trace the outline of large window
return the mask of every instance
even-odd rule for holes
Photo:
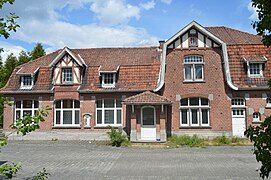
[[[24,75],[26,76],[22,76],[21,79],[21,87],[19,88],[24,89],[31,89],[33,86],[33,77],[32,79],[31,75]]]
[[[55,102],[55,107],[54,122],[54,126],[79,126],[80,124],[80,101],[76,100],[59,100]]]
[[[191,98],[181,99],[180,113],[181,123],[181,127],[190,126],[199,126],[197,127],[204,126],[210,126],[209,113],[209,103],[208,99],[204,98],[200,98],[195,97]]]
[[[254,77],[263,77],[263,73],[262,68],[263,70],[262,65],[264,64],[260,63],[249,63],[248,74],[248,76],[253,78]]]
[[[189,56],[185,56],[184,61],[184,80],[187,81],[202,81],[204,79],[203,72],[203,57],[201,56],[195,55],[191,55]]]
[[[121,100],[115,99],[103,99],[101,100],[97,100],[96,103],[96,125],[99,126],[105,126],[109,125],[116,126],[121,126],[122,124],[122,107]]]
[[[15,104],[15,114],[14,121],[15,119],[14,123],[15,121],[16,123],[17,119],[22,118],[26,115],[32,116],[36,115],[35,114],[38,110],[39,106],[39,102],[34,100],[23,100],[21,101],[16,101]]]
[[[72,81],[72,68],[63,68],[62,71],[62,82],[65,83],[72,83],[73,79]]]
[[[102,76],[102,87],[106,88],[110,88],[115,87],[116,75],[115,73],[103,73]]]

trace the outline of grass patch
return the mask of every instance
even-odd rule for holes
[[[213,139],[214,146],[215,145],[219,145],[217,146],[223,145],[227,145],[231,144],[232,140],[223,134],[222,136],[218,136]]]
[[[205,146],[204,139],[200,138],[196,135],[191,136],[185,135],[180,136],[174,135],[172,135],[172,136],[168,138],[167,146],[172,147],[186,146],[193,147],[200,147]]]

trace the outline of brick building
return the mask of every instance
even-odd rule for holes
[[[271,94],[266,82],[270,79],[271,57],[271,49],[266,47],[262,44],[260,36],[247,33],[225,27],[204,27],[193,21],[166,41],[161,41],[159,47],[107,48],[71,49],[67,47],[17,67],[13,72],[6,86],[0,90],[14,104],[5,108],[4,119],[4,131],[11,131],[10,124],[25,114],[33,115],[38,108],[48,106],[53,107],[45,121],[38,132],[67,132],[76,133],[83,132],[91,134],[97,132],[105,134],[107,125],[115,127],[123,127],[132,141],[165,141],[169,134],[197,134],[205,137],[209,137],[223,134],[238,136],[243,136],[244,130],[250,125],[256,125],[271,114]]]

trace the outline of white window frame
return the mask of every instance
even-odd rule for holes
[[[248,77],[253,78],[259,78],[263,77],[263,63],[249,62],[248,65],[248,70],[247,71]],[[258,67],[259,69],[259,74],[252,74],[250,73],[250,69],[254,66],[256,65],[260,66]]]
[[[188,99],[188,105],[182,106],[181,104],[180,107],[180,123],[181,127],[209,127],[210,125],[210,111],[209,100],[206,98],[199,98],[199,104],[200,105],[190,105],[190,98],[185,98]],[[207,110],[207,114],[208,122],[207,124],[203,124],[202,121],[202,110]],[[197,124],[192,124],[192,110],[197,110]],[[187,124],[182,123],[182,110],[187,110]],[[208,105],[202,105],[201,100],[204,99],[208,100]],[[191,97],[191,98],[195,98],[194,97]],[[198,98],[199,97],[195,97],[196,98]]]
[[[18,122],[17,121],[17,111],[20,111],[20,118],[23,118],[24,117],[23,114],[24,116],[23,112],[26,111],[31,111],[31,112],[33,116],[35,115],[35,111],[38,111],[39,105],[39,101],[35,100],[30,100],[32,101],[32,105],[31,108],[24,108],[23,105],[23,101],[31,101],[29,100],[19,100],[21,101],[15,101],[14,107],[15,105],[14,119],[14,123]],[[34,103],[34,101],[37,101],[38,103],[38,107],[35,108]],[[19,109],[16,105],[17,105],[17,102],[20,102],[21,106]]]
[[[25,76],[21,76],[21,84],[20,89],[31,89],[32,88],[34,83],[33,82],[33,76],[29,75],[23,75]],[[25,78],[29,78],[30,76],[31,82],[30,86],[29,84],[26,85],[24,84]]]
[[[73,83],[73,71],[72,67],[63,67],[62,70],[62,83],[64,84],[68,84]],[[67,69],[71,70],[71,81],[66,81],[64,76],[65,72],[63,71],[67,70],[69,70]]]
[[[234,98],[231,100],[231,104],[232,108],[245,108],[246,107],[246,103],[244,98]]]
[[[80,127],[80,107],[79,108],[75,108],[75,100],[71,100],[73,101],[72,104],[73,102],[72,108],[63,108],[63,101],[66,101],[64,100],[57,100],[62,102],[59,103],[61,103],[61,107],[60,108],[56,108],[56,103],[57,101],[54,102],[54,127]],[[64,124],[63,121],[63,112],[66,111],[71,111],[72,113],[72,124]],[[78,111],[79,111],[79,124],[75,124],[75,112]],[[56,118],[57,111],[60,111],[60,124],[56,124],[56,120],[57,116]],[[78,102],[80,103],[80,101]],[[80,104],[78,105],[80,106]]]
[[[266,107],[271,107],[271,98],[269,97],[267,97],[266,100]]]
[[[184,69],[184,81],[187,82],[195,82],[204,81],[204,63],[203,56],[197,55],[188,55],[190,56],[185,56],[183,61]],[[202,72],[202,78],[198,79],[197,77],[196,79],[196,66],[201,66]],[[191,66],[192,68],[190,69],[191,79],[186,79],[186,68],[187,66]]]
[[[102,101],[102,107],[98,107],[97,105],[97,101],[99,100],[96,101],[96,127],[104,127],[109,126],[118,127],[122,127],[123,116],[122,113],[122,107],[117,107],[117,99],[114,99],[114,107],[104,107],[104,103],[105,99],[99,99],[100,100]],[[105,121],[105,110],[113,110],[114,112],[114,123],[112,124],[106,124]],[[98,124],[98,111],[101,110],[102,112],[102,123],[100,124]],[[117,111],[120,110],[121,112],[121,121],[118,125],[117,120]]]
[[[253,121],[251,122],[261,122],[260,113],[258,112],[254,112],[253,115]]]
[[[105,88],[114,88],[116,84],[116,73],[103,73],[102,76],[102,87]],[[110,74],[114,75],[113,76],[113,83],[105,83],[105,76],[109,75]]]

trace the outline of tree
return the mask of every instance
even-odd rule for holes
[[[256,10],[258,14],[258,21],[254,21],[253,24],[252,22],[253,28],[255,28],[258,34],[263,35],[263,42],[266,46],[270,46],[271,44],[271,1],[269,0],[252,0],[252,7],[256,8]]]
[[[18,60],[17,66],[18,64],[18,66],[25,63],[30,61],[31,60],[30,53],[27,52],[23,50],[19,53]]]
[[[37,43],[33,50],[32,49],[31,56],[32,61],[33,60],[43,56],[46,54],[44,49],[43,48],[42,44],[41,43]]]
[[[5,80],[7,81],[9,77],[10,76],[17,65],[18,62],[16,57],[15,57],[13,53],[12,53],[8,55],[4,66],[6,72],[6,76]]]

